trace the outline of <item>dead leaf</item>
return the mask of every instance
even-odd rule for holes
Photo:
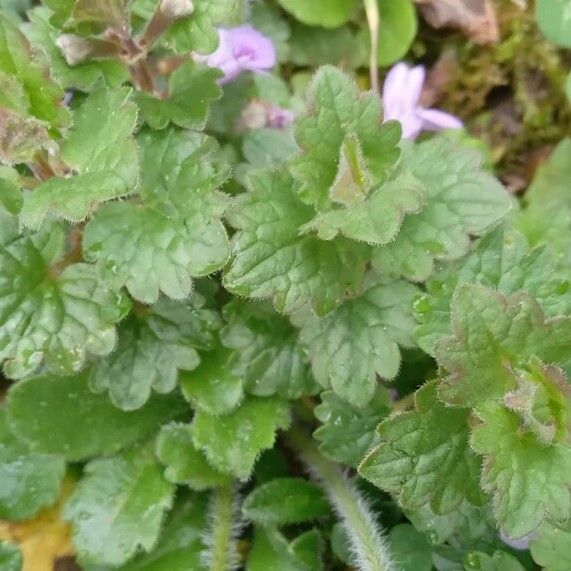
[[[490,0],[416,0],[422,15],[429,24],[437,29],[445,27],[460,29],[465,32],[468,37],[478,44],[498,43],[500,35],[496,11]]]
[[[0,520],[0,539],[8,541],[19,545],[23,556],[23,566],[22,571],[54,571],[58,560],[74,556],[74,551],[71,541],[71,529],[69,524],[61,520],[60,515],[61,508],[71,493],[75,484],[71,479],[67,479],[62,486],[62,493],[59,500],[53,507],[43,510],[33,519],[20,522],[11,522]]]

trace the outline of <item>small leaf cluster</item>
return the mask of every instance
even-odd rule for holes
[[[360,90],[352,75],[333,65],[350,53],[345,69],[357,70],[367,62],[368,36],[364,9],[357,0],[250,2],[235,0],[44,0],[21,20],[0,14],[0,360],[6,387],[0,402],[0,517],[22,533],[1,530],[0,568],[19,570],[29,556],[24,537],[48,518],[60,522],[76,563],[87,571],[318,570],[352,567],[362,570],[533,569],[532,559],[549,569],[565,569],[571,543],[571,395],[566,376],[571,364],[571,296],[569,266],[570,203],[564,187],[569,171],[569,141],[564,141],[539,173],[521,210],[472,147],[444,134],[404,141],[397,121],[384,121],[379,94]],[[244,74],[229,85],[202,58],[218,49],[219,30],[249,22],[274,41],[278,61],[297,73]],[[416,33],[416,15],[411,0],[381,0],[380,62],[386,66],[405,55]],[[277,107],[297,115],[292,126],[266,125],[265,113]],[[529,542],[531,556],[509,547],[517,540]]]

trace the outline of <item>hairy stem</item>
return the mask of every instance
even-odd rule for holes
[[[364,0],[364,3],[367,17],[371,40],[370,65],[370,75],[371,87],[375,92],[380,94],[380,89],[378,73],[378,60],[379,42],[380,18],[378,0]]]
[[[354,558],[354,565],[361,571],[395,571],[396,567],[392,559],[386,542],[366,502],[361,496],[352,482],[344,475],[336,464],[323,457],[311,439],[299,430],[294,428],[289,434],[290,440],[298,451],[302,460],[308,468],[314,479],[322,485],[339,517],[347,535]]]
[[[229,571],[235,568],[237,560],[237,553],[235,537],[236,531],[236,525],[234,521],[236,500],[233,488],[229,486],[224,486],[213,492],[210,516],[210,526],[205,540],[208,545],[208,549],[205,555],[205,561],[210,571]]]

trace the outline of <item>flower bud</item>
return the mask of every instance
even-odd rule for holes
[[[90,56],[92,49],[91,42],[88,40],[74,34],[63,34],[57,38],[55,42],[57,46],[61,51],[67,63],[72,66],[79,64]]]
[[[194,6],[192,0],[162,0],[160,11],[166,16],[172,18],[180,18],[188,16],[192,14],[194,10]]]

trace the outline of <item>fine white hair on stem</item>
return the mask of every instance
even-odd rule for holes
[[[206,531],[202,537],[207,549],[201,553],[201,559],[204,566],[211,571],[232,571],[238,567],[237,539],[242,529],[242,523],[239,513],[239,497],[233,486],[229,485],[214,490],[211,497]]]
[[[301,459],[308,469],[311,475],[323,488],[336,512],[345,531],[354,560],[353,564],[361,571],[396,571],[397,568],[389,550],[388,544],[367,502],[359,492],[354,484],[341,470],[339,466],[325,458],[319,451],[311,439],[298,430],[294,429],[290,433],[291,441],[300,454]]]

